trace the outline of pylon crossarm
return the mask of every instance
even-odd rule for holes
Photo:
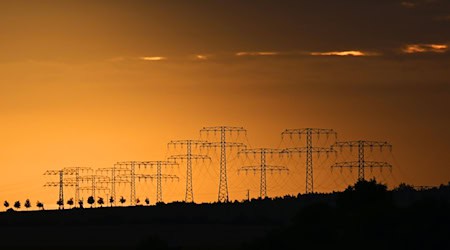
[[[248,147],[243,143],[235,142],[209,142],[201,145],[202,147],[211,148],[216,148],[225,147],[229,148],[234,147],[240,148],[244,148]]]
[[[254,172],[261,171],[277,171],[282,172],[280,171],[285,171],[289,172],[289,168],[288,168],[285,166],[265,165],[265,169],[262,169],[261,166],[243,166],[238,169],[238,173],[242,171],[246,171],[244,172],[251,171],[256,171]]]
[[[230,132],[243,132],[245,133],[246,131],[247,130],[242,127],[224,126],[217,126],[213,127],[205,127],[200,130],[200,133],[211,132],[217,132],[221,131]]]
[[[183,155],[174,155],[170,156],[167,158],[169,161],[173,161],[176,162],[178,160],[182,160],[182,161],[190,159],[193,160],[210,160],[211,158],[209,156],[205,155],[195,155],[193,154],[189,155],[185,154]]]
[[[331,146],[333,147],[331,148],[336,148],[351,147],[349,148],[356,147],[354,148],[361,147],[367,147],[371,148],[378,147],[381,149],[386,148],[390,148],[388,149],[392,150],[392,145],[389,143],[385,141],[370,141],[361,140],[357,141],[345,141],[337,142]]]
[[[208,142],[205,140],[173,140],[168,143],[169,148],[171,146],[178,146],[176,145],[184,146],[189,144],[194,146],[203,145],[201,144]]]
[[[60,186],[60,182],[48,182],[44,184],[44,187],[56,187]],[[63,186],[74,186],[77,184],[70,182],[65,182],[64,181]]]
[[[238,154],[259,154],[263,153],[268,154],[278,154],[283,152],[284,151],[280,149],[264,148],[255,148],[251,149],[243,149],[238,152]]]
[[[309,132],[309,130],[311,134],[321,134],[336,135],[337,133],[332,129],[314,128],[302,128],[300,129],[287,129],[282,132],[282,136],[287,135],[301,134],[305,134]]]

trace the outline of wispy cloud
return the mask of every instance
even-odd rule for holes
[[[148,61],[158,61],[167,60],[167,58],[166,57],[158,56],[154,56],[150,57],[148,56],[144,56],[146,57],[142,57],[138,58],[141,60]]]
[[[440,21],[450,21],[450,15],[445,15],[447,16],[439,16],[435,18],[435,20]]]
[[[194,54],[194,59],[197,60],[207,60],[212,58],[214,56],[211,54],[196,54],[195,56]]]
[[[258,51],[256,52],[238,52],[234,55],[239,56],[272,56],[281,54],[279,52],[271,51]]]
[[[310,55],[317,56],[375,56],[379,55],[379,53],[363,51],[355,50],[350,50],[346,51],[337,51],[319,52],[313,52],[309,53]]]
[[[408,8],[413,8],[417,6],[417,3],[416,3],[409,1],[402,1],[401,4],[403,7]]]
[[[411,54],[416,53],[435,52],[433,53],[443,53],[447,51],[448,49],[448,45],[446,44],[407,44],[402,50],[403,53]]]

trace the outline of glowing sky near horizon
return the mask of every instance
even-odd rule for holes
[[[393,143],[393,155],[382,156],[394,161],[394,176],[382,174],[391,186],[404,181],[416,185],[438,185],[450,181],[449,159],[450,145],[450,76],[449,27],[450,3],[444,0],[426,1],[268,1],[198,2],[176,1],[18,1],[0,2],[0,158],[2,162],[0,181],[0,200],[41,200],[48,204],[54,204],[58,190],[41,188],[48,179],[41,174],[46,170],[73,166],[110,167],[117,161],[134,160],[162,160],[168,156],[167,141],[179,139],[199,139],[199,129],[205,126],[231,125],[245,127],[252,147],[277,147],[282,145],[280,134],[285,128],[323,127],[336,129],[340,140],[381,140]],[[196,169],[194,184],[196,201],[213,201],[217,195],[217,164],[213,162],[211,166],[202,165]],[[298,175],[269,177],[269,195],[281,195],[288,192],[304,192],[303,159],[289,163]],[[337,172],[329,173],[328,162],[319,162],[317,168],[316,191],[340,190],[347,184]],[[259,194],[258,177],[233,174],[230,186],[230,199],[244,199],[248,186],[254,198]],[[184,199],[184,181],[168,183],[164,188],[167,201]],[[148,195],[154,203],[154,183],[142,188],[141,201]],[[346,181],[355,177],[357,171],[343,174]],[[166,171],[184,176],[183,168]],[[127,187],[120,187],[124,195],[128,195]]]

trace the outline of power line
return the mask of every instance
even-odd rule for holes
[[[235,142],[230,142],[226,140],[227,134],[231,135],[233,133],[246,133],[246,130],[242,127],[220,126],[216,127],[205,127],[199,131],[202,133],[207,133],[207,134],[212,132],[216,134],[218,131],[220,134],[220,141],[216,142],[210,142],[204,143],[203,147],[204,146],[209,148],[214,147],[220,147],[221,154],[220,157],[220,170],[219,179],[218,202],[228,202],[229,200],[228,188],[227,171],[227,151],[226,153],[227,148],[247,148],[243,143]]]
[[[387,168],[392,169],[392,165],[386,162],[378,161],[366,161],[365,158],[366,153],[364,149],[369,148],[372,152],[374,147],[378,147],[381,151],[387,147],[392,151],[392,145],[387,142],[377,141],[368,141],[361,140],[357,141],[353,141],[337,142],[331,147],[334,148],[339,147],[342,152],[342,148],[347,147],[351,149],[357,146],[358,152],[358,161],[353,161],[337,162],[330,167],[335,168],[346,168],[350,169],[354,168],[358,168],[358,181],[365,179],[365,168],[381,168],[379,169]]]
[[[267,198],[267,185],[266,172],[269,171],[271,172],[276,171],[280,172],[285,171],[289,171],[287,167],[283,166],[267,165],[266,162],[266,154],[279,154],[283,152],[277,149],[261,148],[257,148],[255,149],[244,149],[238,152],[238,154],[244,154],[246,155],[251,154],[256,155],[260,155],[260,164],[257,166],[244,166],[238,169],[238,171],[245,171],[246,173],[249,171],[260,172],[260,198]]]
[[[192,173],[192,161],[203,160],[201,161],[208,160],[212,159],[206,155],[192,154],[192,146],[197,147],[207,143],[207,141],[199,140],[173,140],[168,143],[168,147],[173,146],[171,147],[176,147],[177,145],[186,146],[186,154],[174,155],[168,157],[168,160],[173,161],[182,161],[186,160],[186,185],[185,198],[185,202],[194,202],[193,186]]]
[[[284,151],[287,153],[296,153],[294,152],[302,153],[306,153],[306,182],[305,193],[313,193],[314,191],[313,159],[312,155],[317,153],[320,157],[321,152],[322,153],[328,154],[333,151],[331,148],[325,147],[313,147],[313,140],[312,136],[317,134],[317,138],[320,138],[320,135],[326,135],[328,139],[329,135],[334,135],[337,139],[337,133],[332,129],[310,128],[304,128],[300,129],[287,129],[281,133],[282,137],[289,135],[291,137],[296,134],[300,140],[302,135],[306,136],[306,146],[304,147],[285,148]]]

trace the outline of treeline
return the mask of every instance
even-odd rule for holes
[[[450,199],[450,183],[437,187],[418,190],[411,186],[403,184],[393,190],[387,190],[385,185],[378,183],[374,180],[358,182],[337,195],[334,203],[320,201],[316,201],[301,208],[289,225],[278,230],[274,230],[263,239],[246,244],[242,249],[294,249],[307,248],[368,249],[450,249]]]

